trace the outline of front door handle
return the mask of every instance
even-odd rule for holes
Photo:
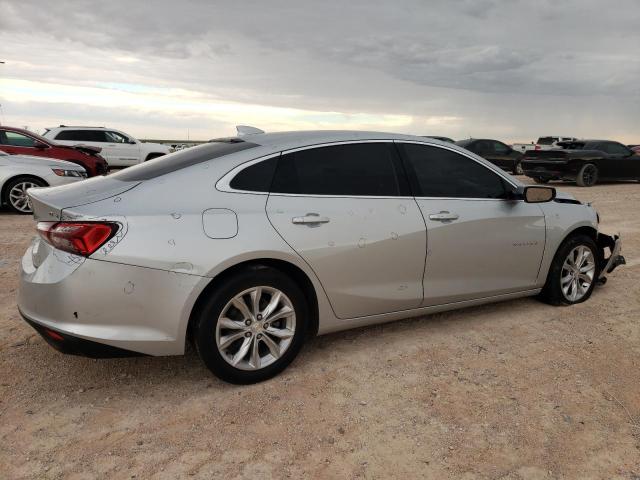
[[[307,213],[305,216],[295,217],[292,218],[292,223],[297,224],[308,224],[312,225],[316,224],[327,223],[330,221],[328,217],[321,216],[316,213]]]
[[[430,220],[439,221],[451,221],[459,219],[459,215],[455,213],[447,212],[449,211],[442,211],[436,214],[430,214],[429,217]]]

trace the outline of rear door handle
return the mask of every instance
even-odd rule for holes
[[[436,214],[430,214],[429,217],[430,220],[439,221],[449,221],[456,220],[459,218],[459,214],[453,213],[446,211],[442,211]]]
[[[330,221],[328,217],[322,216],[316,213],[308,213],[304,216],[294,217],[292,219],[292,223],[297,224],[312,224],[310,225],[316,224],[327,223]]]

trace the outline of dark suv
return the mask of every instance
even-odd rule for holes
[[[70,146],[60,145],[35,133],[22,129],[4,126],[0,126],[0,149],[8,154],[15,154],[59,159],[75,163],[84,167],[89,177],[108,173],[108,166],[106,160],[99,155],[101,148],[80,145]]]
[[[490,139],[468,139],[455,142],[458,145],[478,155],[499,167],[516,175],[520,175],[523,173],[520,165],[523,155],[502,142]]]

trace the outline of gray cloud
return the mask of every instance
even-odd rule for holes
[[[76,85],[90,85],[114,82],[194,90],[207,97],[238,102],[348,113],[411,115],[413,133],[423,133],[431,117],[454,117],[462,119],[432,131],[455,136],[482,135],[527,139],[551,129],[566,134],[593,136],[604,130],[598,119],[606,118],[612,134],[632,136],[640,100],[640,4],[635,0],[618,0],[606,5],[597,0],[449,0],[390,2],[298,2],[285,0],[236,2],[189,1],[177,2],[93,2],[69,0],[56,4],[54,13],[50,1],[0,1],[0,55],[11,62],[2,67],[3,76]],[[12,109],[31,116],[34,111],[12,103]],[[131,56],[139,61],[113,62],[117,56]],[[121,112],[134,118],[136,112]]]

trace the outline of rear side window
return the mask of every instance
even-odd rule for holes
[[[229,184],[232,189],[239,190],[257,192],[269,192],[277,164],[277,156],[254,164],[245,168],[234,177]]]
[[[108,142],[104,131],[96,130],[63,130],[58,133],[55,138],[57,140],[75,141],[96,142]]]
[[[361,143],[320,147],[281,155],[271,191],[275,193],[315,195],[365,196],[399,196],[408,194],[405,178],[399,171],[399,158],[392,143]]]
[[[238,152],[259,146],[256,144],[235,139],[230,140],[216,141],[183,150],[154,159],[120,171],[108,177],[124,181],[140,181],[152,179],[193,165]]]
[[[614,142],[607,142],[603,144],[603,148],[606,153],[611,154],[620,155],[624,155],[629,154],[629,150],[621,144]]]
[[[416,144],[398,144],[404,154],[407,168],[415,195],[423,197],[470,198],[504,198],[507,191],[504,180],[490,169],[471,159],[456,152],[441,148]]]

